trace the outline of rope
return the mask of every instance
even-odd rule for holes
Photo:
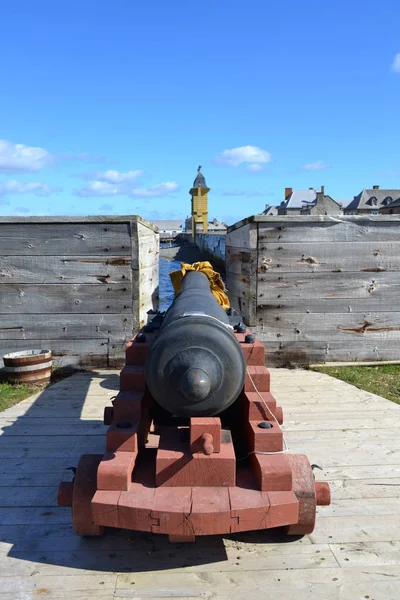
[[[284,434],[283,435],[283,443],[284,449],[280,451],[273,452],[251,451],[245,456],[236,460],[239,461],[246,459],[249,456],[253,454],[266,455],[271,455],[283,453],[287,453],[289,450]],[[267,404],[258,389],[247,367],[246,366],[246,371],[255,390],[264,405],[266,410],[272,417],[275,422],[279,427],[279,424],[275,416],[269,408]]]

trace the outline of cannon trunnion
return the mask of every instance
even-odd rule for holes
[[[283,413],[270,392],[270,374],[265,365],[264,345],[234,317],[228,316],[211,293],[208,279],[200,272],[189,272],[183,279],[180,292],[165,315],[158,314],[131,340],[126,349],[126,365],[121,372],[119,393],[104,412],[104,421],[108,426],[105,455],[83,455],[78,463],[74,482],[61,482],[58,494],[59,506],[71,506],[74,529],[78,535],[102,535],[105,526],[168,534],[171,541],[193,541],[197,535],[222,534],[281,526],[288,535],[302,535],[313,532],[317,506],[331,503],[328,483],[315,481],[307,456],[288,453],[281,428]]]

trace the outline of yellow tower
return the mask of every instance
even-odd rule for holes
[[[195,241],[196,233],[203,232],[207,233],[208,229],[208,193],[210,190],[207,186],[205,178],[201,172],[201,165],[198,168],[198,173],[195,179],[192,187],[189,192],[192,198],[191,215],[192,213],[192,241]]]

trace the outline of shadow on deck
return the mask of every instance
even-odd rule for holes
[[[126,572],[155,571],[216,563],[228,560],[227,547],[232,560],[236,560],[240,542],[259,544],[294,541],[282,535],[278,530],[252,532],[227,536],[227,545],[221,536],[198,537],[195,544],[169,544],[167,536],[108,528],[102,538],[80,538],[74,534],[71,522],[71,509],[57,507],[57,489],[60,481],[72,479],[72,472],[67,468],[75,466],[83,453],[104,453],[106,428],[102,420],[103,410],[118,390],[120,376],[115,372],[87,372],[77,374],[50,387],[33,399],[29,399],[0,413],[0,420],[3,432],[0,438],[0,544],[6,544],[6,552],[0,552],[1,571],[17,576],[25,577],[40,574],[61,574],[58,569],[51,570],[51,566],[74,568],[78,571]]]

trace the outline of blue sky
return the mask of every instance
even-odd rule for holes
[[[200,163],[210,189],[208,214],[232,222],[261,211],[266,203],[277,204],[283,199],[284,187],[303,189],[322,186],[337,200],[351,198],[365,187],[400,188],[400,3],[396,0],[275,1],[259,0],[177,0],[144,2],[116,0],[2,0],[0,14],[0,215],[69,214],[139,214],[146,218],[181,218],[190,213],[190,188]]]

